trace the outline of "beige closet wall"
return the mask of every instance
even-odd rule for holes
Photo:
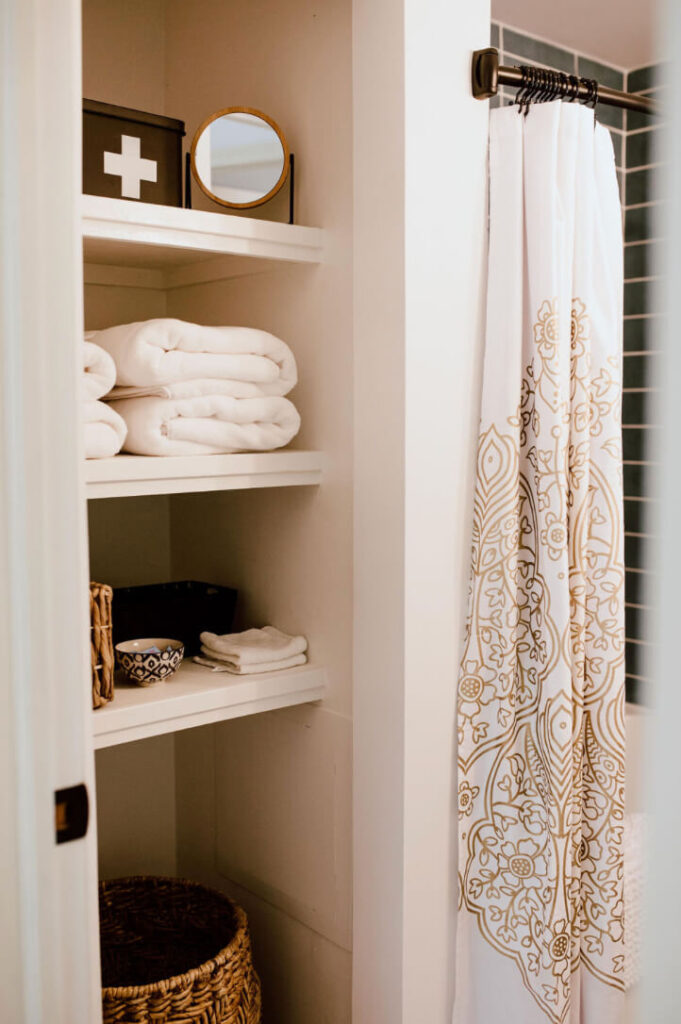
[[[96,753],[99,866],[101,878],[133,873],[175,873],[176,859],[174,737],[165,736]],[[83,95],[90,99],[162,113],[165,107],[165,55],[164,0],[84,0],[82,7],[83,49]],[[90,578],[119,586],[165,581],[171,578],[170,537],[170,502],[166,496],[89,501]],[[99,267],[85,267],[84,309],[86,329],[99,329],[118,323],[165,315],[166,293],[156,288],[102,285]]]
[[[240,625],[271,623],[309,636],[311,657],[328,669],[329,695],[320,706],[279,711],[98,754],[101,868],[108,875],[130,870],[137,861],[147,870],[173,870],[231,890],[249,911],[268,1024],[346,1024],[350,1019],[351,961],[352,409],[352,84],[351,5],[347,0],[204,0],[190,4],[183,0],[84,0],[84,94],[88,97],[163,113],[186,121],[188,144],[199,122],[219,107],[241,104],[263,109],[279,122],[297,159],[296,222],[325,228],[330,242],[324,266],[292,267],[162,293],[151,289],[86,284],[86,324],[90,327],[165,313],[210,324],[244,324],[272,331],[289,342],[298,360],[300,383],[292,395],[304,422],[293,447],[324,450],[328,462],[322,487],[175,496],[170,498],[91,503],[92,562],[106,572],[139,578],[198,578],[236,586],[240,591]],[[283,219],[289,195],[284,194],[250,215]],[[158,513],[157,545],[141,573],[139,557]],[[143,793],[130,802],[123,795],[135,776]],[[217,210],[194,186],[194,207]],[[153,821],[145,819],[144,804],[155,802]]]
[[[322,449],[328,460],[321,488],[178,496],[171,499],[171,548],[175,576],[191,573],[239,587],[241,625],[271,623],[309,636],[311,657],[328,668],[329,698],[318,708],[305,707],[256,716],[177,736],[178,870],[197,875],[211,869],[214,881],[229,886],[249,911],[265,994],[266,1019],[281,1024],[346,1024],[350,1019],[351,953],[352,409],[352,292],[351,288],[352,150],[351,5],[345,0],[271,0],[227,4],[214,0],[196,6],[170,0],[166,25],[167,113],[184,118],[189,137],[211,110],[240,103],[265,110],[280,124],[297,159],[297,222],[325,227],[331,242],[326,266],[290,267],[229,281],[175,290],[168,294],[168,314],[214,323],[229,322],[264,328],[286,339],[298,360],[300,382],[292,395],[304,423],[294,447]],[[210,206],[194,189],[196,206]],[[266,208],[255,215],[275,216]]]

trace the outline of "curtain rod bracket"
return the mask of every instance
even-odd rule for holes
[[[490,98],[496,95],[498,90],[498,78],[499,56],[497,48],[488,48],[474,51],[472,63],[472,92],[474,97],[481,100]]]
[[[473,51],[471,69],[472,93],[475,98],[481,100],[492,98],[497,94],[500,85],[515,89],[523,89],[526,83],[524,76],[529,72],[544,75],[549,73],[544,69],[529,65],[507,67],[499,65],[499,54],[496,48],[490,47]],[[619,91],[605,86],[598,86],[597,103],[653,115],[660,113],[657,103],[648,95],[633,94]],[[574,94],[569,94],[568,99],[589,103],[594,102],[596,85],[594,81],[580,78],[575,80],[576,84]],[[568,95],[567,91],[559,91],[556,95]],[[563,75],[563,78],[573,80],[571,76]],[[560,72],[553,73],[560,77]]]

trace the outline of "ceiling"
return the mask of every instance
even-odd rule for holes
[[[655,62],[655,0],[492,0],[492,15],[493,19],[618,67],[628,70]]]

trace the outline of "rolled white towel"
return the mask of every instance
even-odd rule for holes
[[[296,436],[300,426],[300,417],[292,402],[282,397],[238,399],[219,394],[170,399],[154,397],[130,398],[110,403],[112,408],[124,418],[128,429],[125,450],[131,453],[154,456],[177,456],[226,453],[241,451],[268,451],[285,446]]]
[[[84,400],[96,400],[101,398],[109,392],[114,387],[116,379],[116,369],[115,364],[111,356],[99,346],[91,341],[85,340],[83,347],[83,362],[82,395]]]
[[[87,459],[112,457],[120,451],[126,436],[126,423],[107,403],[96,400],[90,400],[82,403],[82,411],[85,445],[85,455]]]
[[[95,333],[94,340],[113,357],[116,367],[118,385],[124,387],[147,387],[191,380],[210,379],[230,380],[257,385],[257,396],[283,396],[293,388],[297,381],[297,370],[294,357],[286,343],[267,332],[251,328],[222,326],[203,326],[174,319],[162,318],[108,328]]]
[[[307,659],[305,654],[301,654],[277,661],[245,665],[236,665],[225,658],[222,658],[210,649],[202,646],[203,656],[195,656],[193,660],[197,663],[211,668],[215,671],[221,671],[240,676],[253,675],[283,670],[305,664]]]
[[[131,398],[156,397],[170,399],[192,398],[210,395],[220,395],[240,399],[266,397],[261,386],[247,381],[211,379],[182,381],[161,385],[152,385],[145,387],[114,387],[107,397],[108,402]]]
[[[238,633],[219,635],[209,632],[203,632],[200,636],[204,651],[208,647],[210,655],[222,660],[226,658],[236,666],[256,665],[275,662],[304,654],[307,649],[307,639],[302,636],[290,636],[271,626],[266,626],[260,629],[254,628]]]

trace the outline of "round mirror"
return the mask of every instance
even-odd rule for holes
[[[191,151],[192,171],[202,190],[214,201],[231,208],[246,208],[262,204],[278,192],[286,179],[289,169],[289,151],[285,139],[275,122],[261,112],[245,108],[227,108],[214,114],[201,125],[193,139]]]

